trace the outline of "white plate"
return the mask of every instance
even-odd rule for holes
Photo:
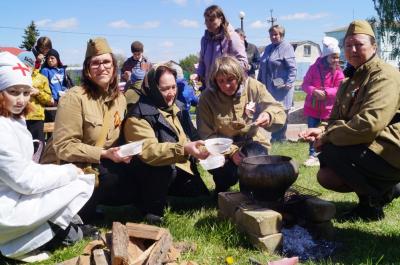
[[[210,153],[213,154],[221,154],[227,151],[229,151],[230,148],[232,143],[232,139],[226,138],[211,138],[213,139],[209,139],[205,140],[205,146]]]
[[[221,167],[223,166],[225,162],[225,157],[222,155],[218,154],[216,155],[210,155],[207,159],[203,160],[199,160],[200,165],[206,170],[210,170]]]
[[[119,148],[118,153],[121,157],[136,155],[142,152],[143,140],[139,141],[133,142],[120,146],[120,150]]]

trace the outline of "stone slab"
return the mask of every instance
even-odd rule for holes
[[[247,232],[261,237],[273,234],[280,233],[282,226],[282,216],[279,212],[266,208],[261,208],[249,209],[241,207],[235,212],[235,221],[241,229]]]
[[[336,207],[334,203],[315,197],[311,197],[313,198],[309,198],[305,201],[306,215],[306,219],[315,222],[323,222],[331,220],[335,215],[336,213]]]
[[[256,235],[250,234],[247,235],[250,242],[256,247],[262,251],[265,251],[272,254],[281,250],[283,241],[283,237],[282,233],[278,233],[270,235],[264,237],[260,237]]]

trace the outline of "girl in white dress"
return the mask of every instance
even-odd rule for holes
[[[77,214],[91,196],[94,188],[94,175],[83,175],[82,170],[71,164],[59,165],[40,165],[32,161],[33,149],[32,137],[26,127],[24,117],[29,111],[29,101],[32,84],[30,73],[28,68],[14,56],[7,52],[0,52],[0,251],[2,255],[10,258],[22,260],[34,254],[41,247],[60,234],[67,234],[71,227],[71,222],[79,223],[80,219]],[[76,239],[82,238],[82,231],[78,231]]]

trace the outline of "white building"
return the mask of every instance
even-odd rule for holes
[[[400,41],[394,33],[388,32],[382,37],[377,34],[376,29],[374,29],[377,44],[378,48],[378,56],[388,63],[396,68],[400,67],[400,56],[394,57],[392,53],[394,46]],[[340,48],[341,48],[340,60],[345,61],[343,46],[344,42],[344,37],[347,31],[347,27],[341,27],[325,32],[326,36],[333,37],[338,39]]]

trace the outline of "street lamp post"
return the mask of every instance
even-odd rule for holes
[[[244,11],[240,11],[239,13],[239,17],[241,22],[241,28],[242,32],[244,29],[243,24],[243,20],[245,16],[245,12]]]

